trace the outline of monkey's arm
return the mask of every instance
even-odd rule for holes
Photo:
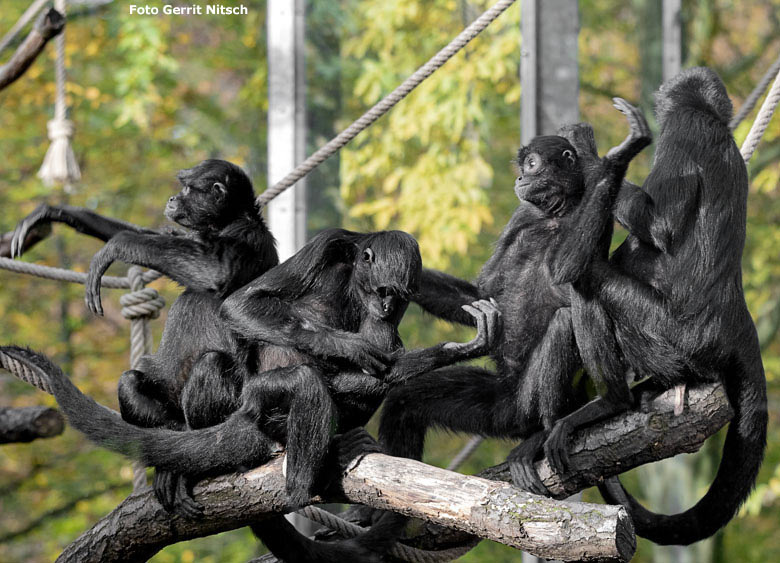
[[[408,351],[403,351],[393,365],[388,375],[384,378],[387,383],[394,383],[401,382],[420,375],[451,364],[476,358],[487,354],[494,348],[502,329],[501,314],[495,303],[491,300],[477,300],[471,304],[464,306],[463,310],[473,318],[477,326],[477,333],[474,339],[466,343],[446,342],[427,348]]]
[[[13,235],[11,246],[11,256],[21,256],[24,241],[31,229],[39,225],[49,224],[55,222],[66,224],[79,232],[99,239],[105,242],[120,232],[129,231],[137,233],[155,233],[155,231],[116,219],[106,217],[84,208],[65,205],[59,206],[53,206],[46,204],[41,204],[33,212],[18,223]]]
[[[320,358],[341,358],[346,359],[371,372],[380,372],[385,370],[389,364],[389,357],[380,349],[354,333],[341,330],[304,318],[291,303],[267,292],[260,279],[231,294],[225,301],[220,310],[220,314],[230,329],[247,338],[266,342],[279,346],[290,347]]]
[[[425,311],[448,321],[474,327],[476,323],[474,317],[462,309],[462,307],[480,299],[477,287],[471,283],[439,271],[430,269],[423,269],[419,293],[413,297],[414,302],[421,306]]]
[[[214,242],[207,246],[199,241],[179,236],[122,231],[111,237],[103,248],[92,257],[86,285],[86,304],[95,314],[102,315],[102,306],[100,300],[100,284],[102,275],[115,260],[147,267],[161,272],[183,286],[200,291],[222,291],[233,278],[232,268],[238,267],[240,248]]]
[[[553,282],[557,284],[570,283],[580,278],[594,258],[600,253],[605,260],[609,249],[613,220],[612,211],[630,161],[652,141],[649,127],[641,111],[620,98],[613,98],[615,107],[625,115],[630,127],[630,132],[620,145],[611,149],[599,165],[583,162],[585,181],[585,194],[582,201],[570,215],[568,228],[564,232],[565,236],[550,266]],[[582,152],[588,151],[592,148],[589,141]]]

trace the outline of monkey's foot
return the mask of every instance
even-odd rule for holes
[[[156,470],[153,482],[153,490],[158,500],[166,511],[170,513],[174,513],[189,519],[197,519],[202,517],[204,509],[202,505],[193,499],[189,490],[187,480],[185,476],[173,472]]]
[[[549,496],[549,492],[539,477],[534,467],[534,460],[542,449],[546,436],[546,432],[538,432],[522,442],[522,443],[511,451],[507,459],[511,475],[514,483],[517,487],[538,495]]]
[[[638,108],[630,104],[625,100],[616,96],[613,100],[614,107],[624,114],[629,124],[630,130],[628,136],[620,145],[609,150],[606,156],[607,159],[618,160],[621,165],[627,166],[631,159],[639,153],[640,151],[651,143],[652,139],[651,131],[643,114]]]

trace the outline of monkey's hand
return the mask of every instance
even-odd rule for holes
[[[488,300],[478,300],[469,305],[465,305],[461,308],[474,317],[477,325],[477,333],[474,339],[466,343],[449,342],[443,345],[445,350],[452,352],[462,359],[474,358],[487,354],[495,345],[501,333],[502,325],[501,313],[494,299]]]
[[[544,443],[543,448],[547,459],[553,471],[560,475],[564,473],[569,464],[569,455],[568,455],[573,429],[569,423],[562,419],[556,422],[553,427]]]
[[[24,244],[31,232],[45,225],[50,225],[56,209],[44,203],[38,206],[35,210],[17,224],[12,237],[11,244],[10,254],[12,258],[21,256],[25,248]]]
[[[535,494],[549,496],[549,492],[538,475],[534,466],[534,461],[540,452],[546,436],[545,432],[538,432],[525,440],[511,451],[507,459],[513,482],[517,487]]]
[[[325,348],[314,349],[313,353],[319,356],[344,358],[357,366],[369,375],[385,373],[392,363],[391,357],[377,346],[354,334],[337,331],[327,334],[327,338],[321,340],[320,345],[324,344]]]
[[[629,124],[630,130],[628,135],[621,144],[609,150],[606,156],[607,160],[613,161],[619,166],[623,166],[627,167],[630,161],[643,149],[651,143],[652,139],[652,134],[645,118],[641,110],[618,97],[613,98],[613,106],[624,114]]]
[[[103,310],[101,301],[100,292],[102,277],[114,260],[114,253],[115,239],[110,239],[103,248],[94,255],[91,261],[86,283],[85,298],[86,305],[95,315],[103,316]]]

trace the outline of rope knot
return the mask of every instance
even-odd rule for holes
[[[68,140],[73,137],[75,130],[74,124],[71,120],[63,119],[55,119],[48,121],[47,126],[49,140],[53,142],[60,139],[64,139]]]
[[[148,318],[154,319],[158,317],[161,309],[165,307],[165,301],[154,288],[144,288],[121,296],[120,303],[123,307],[121,311],[122,316],[129,320]]]

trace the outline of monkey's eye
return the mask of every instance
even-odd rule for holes
[[[524,174],[528,175],[532,175],[537,173],[541,168],[542,164],[542,160],[540,156],[536,153],[532,153],[525,157],[523,164],[523,170]]]
[[[366,248],[363,252],[363,256],[362,254],[363,261],[368,262],[373,262],[374,260],[374,253],[371,248]]]

